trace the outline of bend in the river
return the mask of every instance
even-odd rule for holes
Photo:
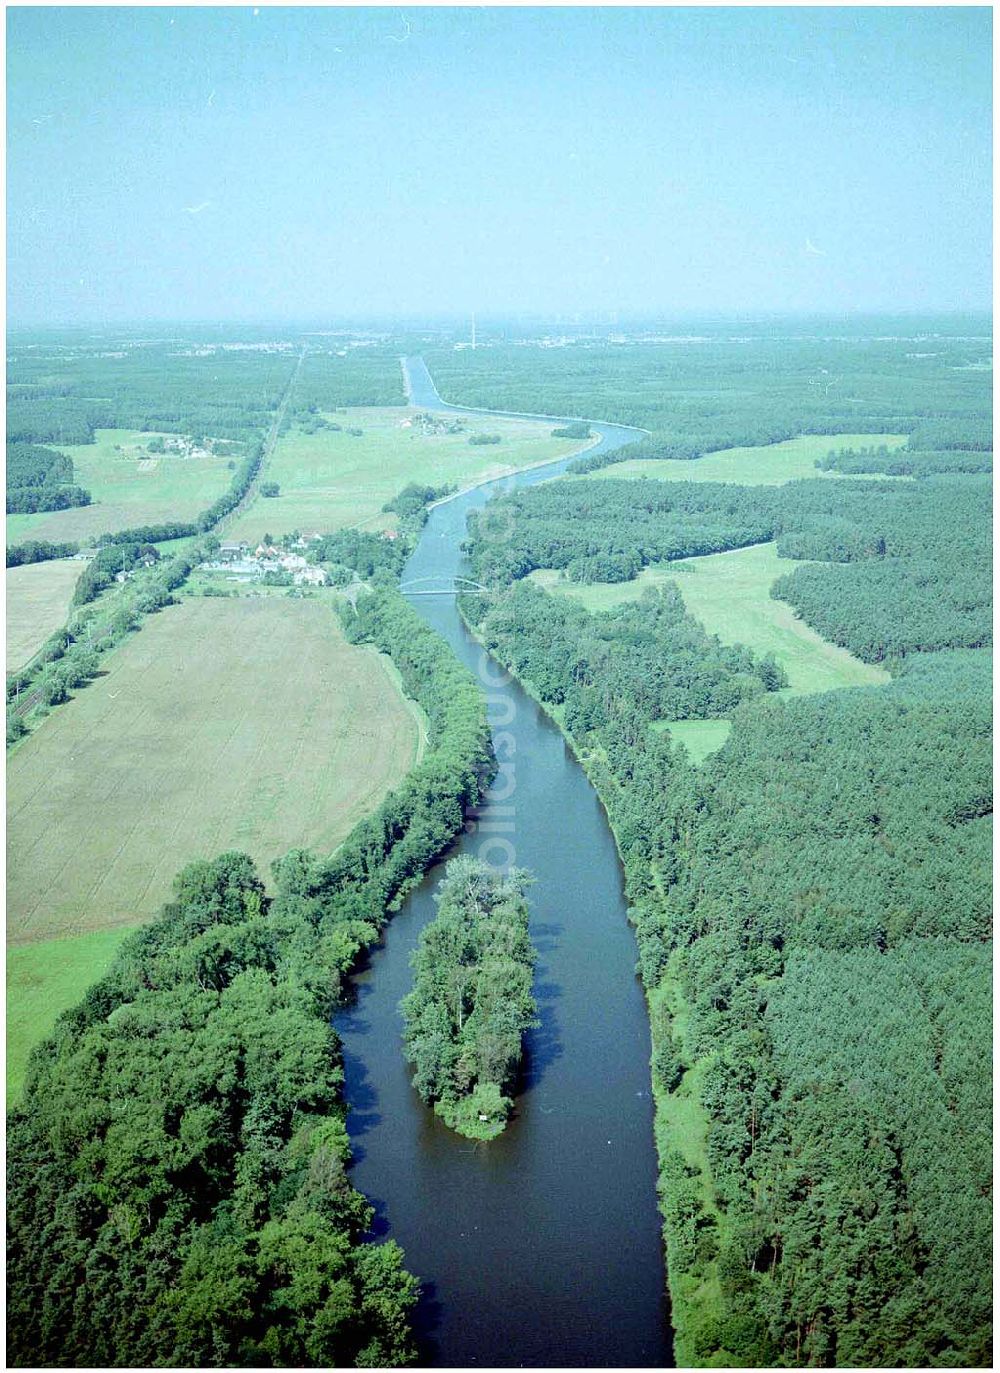
[[[356,1159],[352,1180],[378,1207],[377,1229],[402,1243],[408,1268],[426,1284],[417,1320],[424,1361],[446,1366],[663,1366],[672,1361],[658,1212],[646,1007],[635,973],[636,953],[614,841],[595,793],[555,725],[468,633],[450,595],[416,597],[412,603],[484,685],[500,772],[489,796],[446,857],[468,852],[498,864],[507,858],[533,871],[531,930],[540,955],[535,988],[542,1025],[527,1037],[526,1069],[511,1123],[497,1140],[480,1145],[454,1134],[418,1099],[402,1054],[398,1003],[410,988],[409,955],[434,908],[432,896],[443,869],[436,864],[387,927],[384,939],[356,980],[358,1003],[336,1021],[344,1046],[349,1125]],[[467,514],[498,492],[542,481],[566,469],[567,458],[471,489],[434,507],[402,582],[452,586],[460,573]],[[411,404],[487,416],[442,402],[421,358],[404,364]],[[639,430],[595,422],[602,449],[634,441]]]

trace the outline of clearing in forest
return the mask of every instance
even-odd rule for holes
[[[650,477],[661,480],[734,482],[745,485],[781,485],[796,478],[845,479],[844,473],[819,470],[814,464],[832,450],[886,447],[891,450],[904,447],[908,436],[896,434],[841,434],[837,435],[806,435],[766,446],[725,449],[690,460],[633,460],[613,465],[585,475],[602,479]],[[874,480],[911,480],[907,478],[887,478],[880,474],[871,474]]]
[[[788,603],[771,598],[770,589],[777,577],[801,564],[778,556],[774,542],[645,568],[633,581],[611,584],[577,584],[563,578],[555,570],[533,572],[530,579],[551,592],[572,596],[592,611],[607,610],[619,604],[639,599],[647,587],[673,583],[680,589],[687,609],[713,634],[726,644],[742,643],[758,654],[772,653],[789,677],[789,686],[782,694],[801,695],[853,686],[883,684],[890,678],[883,669],[865,663],[846,650],[830,643],[798,617]],[[729,720],[692,721],[662,723],[698,764],[723,745],[730,732]]]
[[[127,528],[173,520],[190,521],[214,502],[230,484],[233,474],[229,464],[235,465],[240,459],[204,453],[190,458],[174,452],[150,455],[147,447],[154,439],[172,436],[134,430],[97,429],[94,444],[51,446],[73,458],[75,484],[91,492],[92,505],[59,511],[7,516],[7,542],[12,544],[35,538],[54,541],[81,540]]]
[[[9,568],[6,573],[6,629],[7,671],[11,672],[25,665],[35,654],[47,638],[66,621],[74,588],[84,566],[80,561],[61,559]]]
[[[646,568],[633,581],[610,584],[579,584],[560,578],[560,573],[550,570],[532,573],[530,578],[547,590],[575,597],[591,611],[604,610],[625,602],[638,600],[647,587],[673,582],[681,592],[688,610],[713,634],[727,644],[741,643],[760,654],[772,653],[789,676],[788,694],[801,695],[851,686],[880,684],[889,680],[885,670],[865,663],[849,652],[828,642],[800,619],[786,602],[771,598],[770,589],[777,578],[802,563],[779,557],[773,542],[725,552],[686,559]]]
[[[531,465],[579,452],[589,441],[551,437],[554,423],[491,417],[480,420],[446,414],[432,414],[429,424],[421,421],[418,408],[353,408],[324,415],[323,419],[341,429],[322,428],[310,434],[297,427],[281,438],[262,475],[264,481],[277,483],[281,494],[275,498],[256,496],[245,512],[226,527],[225,538],[244,538],[255,544],[267,531],[277,536],[295,529],[301,532],[330,532],[353,525],[368,529],[393,528],[397,517],[382,513],[382,506],[411,482],[438,487],[447,484],[464,487]],[[500,443],[470,444],[470,437],[484,434],[500,436]]]
[[[348,644],[328,603],[308,599],[188,599],[160,613],[109,659],[109,670],[58,710],[10,755],[8,770],[8,942],[16,943],[133,924],[154,914],[168,897],[175,872],[191,860],[238,848],[250,854],[266,877],[271,861],[297,845],[329,853],[406,773],[422,745],[419,721],[378,653]]]

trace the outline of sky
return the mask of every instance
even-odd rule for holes
[[[297,8],[8,7],[8,318],[11,325],[169,320],[336,319],[350,317],[572,312],[638,315],[988,309],[991,301],[991,14],[989,8]]]

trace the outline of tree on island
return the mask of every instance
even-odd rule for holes
[[[503,1130],[513,1103],[507,1093],[513,1085],[521,1057],[523,1032],[537,1023],[531,989],[536,956],[528,932],[528,909],[523,892],[532,878],[520,869],[501,876],[481,860],[460,856],[449,863],[438,893],[439,913],[423,933],[411,959],[415,974],[413,990],[400,1004],[405,1023],[404,1052],[414,1069],[413,1082],[424,1101],[433,1105],[449,1126],[470,1138],[491,1139]]]

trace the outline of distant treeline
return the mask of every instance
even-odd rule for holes
[[[502,346],[457,351],[441,348],[425,351],[426,362],[443,398],[455,404],[524,412],[575,415],[647,428],[653,436],[643,456],[690,458],[729,447],[767,444],[804,434],[908,433],[915,449],[992,449],[990,372],[971,369],[988,353],[988,344],[966,339],[936,338],[934,356],[914,358],[911,340],[808,337],[769,337],[757,329],[754,336],[713,336],[653,344],[580,343],[556,349]],[[578,460],[579,471],[641,455],[623,449]]]
[[[412,957],[415,985],[402,1004],[405,1052],[414,1070],[414,1085],[423,1099],[433,1105],[451,1127],[471,1138],[490,1139],[502,1131],[513,1103],[506,1093],[512,1088],[521,1057],[523,1032],[536,1023],[532,984],[535,955],[528,932],[528,908],[523,895],[529,874],[517,870],[501,876],[483,862],[468,856],[450,860],[436,898],[439,905],[437,917],[423,929]]]
[[[26,541],[24,544],[6,546],[6,564],[8,568],[33,563],[70,557],[78,551],[78,544],[70,542],[64,543],[55,543],[47,541]]]
[[[376,346],[348,349],[342,357],[337,352],[323,351],[313,345],[306,354],[295,385],[293,404],[297,411],[306,415],[345,407],[366,406],[401,406],[406,403],[398,350],[392,347]]]
[[[880,446],[861,450],[845,449],[833,451],[815,464],[822,470],[834,470],[850,475],[881,473],[891,476],[923,477],[940,473],[979,473],[992,471],[992,451],[921,451],[909,448],[891,450]]]
[[[8,442],[6,450],[6,513],[35,513],[66,509],[90,504],[90,493],[78,485],[73,485],[74,467],[68,455],[39,445],[22,442]]]
[[[162,344],[130,349],[122,356],[107,356],[107,348],[39,349],[18,358],[10,367],[8,398],[8,439],[39,443],[85,444],[93,441],[95,428],[116,428],[203,435],[226,440],[243,440],[259,436],[267,427],[292,375],[298,355],[291,352],[214,351],[201,356],[180,356],[176,345]]]
[[[163,342],[110,354],[105,346],[40,348],[19,356],[9,366],[7,426],[8,441],[31,444],[83,444],[92,442],[97,427],[187,434],[237,442],[259,437],[267,428],[294,372],[299,352],[216,349],[196,351]],[[358,405],[401,405],[405,403],[399,361],[394,349],[353,349],[343,357],[310,348],[298,375],[290,412],[308,416],[316,410]]]

